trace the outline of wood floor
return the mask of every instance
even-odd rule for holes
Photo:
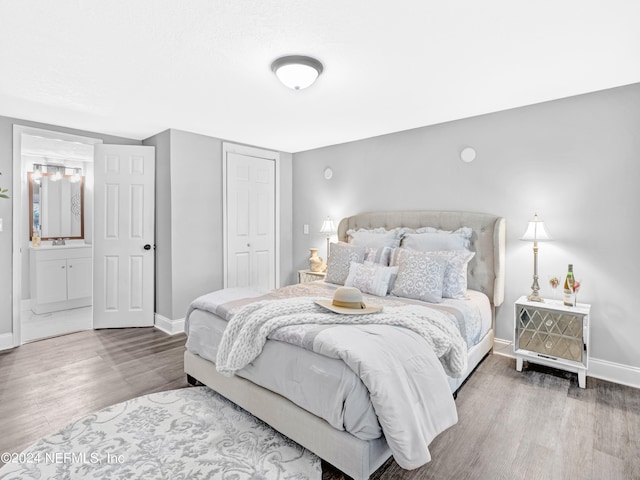
[[[374,480],[424,480],[577,479],[640,480],[640,390],[591,378],[587,378],[587,389],[578,388],[576,375],[531,364],[521,373],[515,371],[515,360],[493,354],[485,360],[460,391],[456,401],[459,417],[458,424],[440,435],[430,446],[433,461],[418,470],[404,471],[391,459],[372,476]],[[185,335],[169,336],[153,328],[87,331],[31,343],[10,351],[0,352],[0,452],[19,452],[40,438],[98,409],[147,393],[188,386],[182,369]],[[329,465],[323,464],[323,480],[341,480],[347,477]]]
[[[145,328],[90,330],[29,343],[15,349],[0,352],[0,452],[20,452],[44,435],[55,432],[69,423],[102,408],[148,393],[188,386],[183,369],[185,334],[170,336],[152,327]]]

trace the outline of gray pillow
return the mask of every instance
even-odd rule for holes
[[[391,294],[396,296],[415,299],[433,303],[438,303],[442,301],[444,275],[447,263],[446,259],[442,258],[434,258],[422,252],[403,250],[398,259],[398,273]]]
[[[363,263],[365,252],[365,246],[352,245],[342,242],[330,243],[330,253],[327,264],[327,274],[325,278],[326,282],[332,283],[340,285],[344,285],[349,273],[350,263],[352,262]]]

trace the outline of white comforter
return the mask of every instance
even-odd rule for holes
[[[428,308],[415,305],[393,307],[385,306],[382,312],[368,315],[341,315],[332,313],[315,304],[311,298],[295,298],[283,300],[254,302],[240,310],[228,324],[219,347],[216,366],[221,373],[230,375],[246,366],[260,354],[268,336],[282,327],[304,324],[342,325],[338,328],[327,328],[315,333],[311,348],[318,353],[343,360],[362,380],[369,391],[371,400],[390,448],[398,464],[405,469],[416,468],[430,461],[428,446],[437,435],[457,422],[457,414],[445,374],[445,370],[452,376],[460,375],[466,368],[466,344],[446,314]]]

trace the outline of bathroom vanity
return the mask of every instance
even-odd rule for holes
[[[40,314],[92,305],[92,246],[82,243],[54,246],[47,242],[37,247],[30,246],[30,284],[33,313]]]

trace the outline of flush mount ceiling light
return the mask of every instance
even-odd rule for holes
[[[323,70],[323,66],[321,62],[314,58],[306,56],[296,55],[291,55],[278,58],[271,64],[271,69],[282,83],[289,88],[296,90],[304,89],[312,85]]]

